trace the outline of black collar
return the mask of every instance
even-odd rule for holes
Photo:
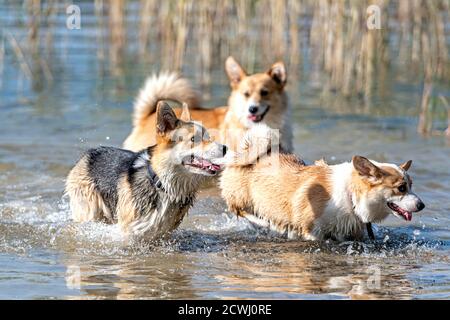
[[[165,192],[162,183],[157,175],[151,167],[150,162],[147,166],[147,168],[149,179],[154,187],[157,189],[162,191]]]

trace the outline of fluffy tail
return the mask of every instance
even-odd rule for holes
[[[279,130],[273,129],[264,124],[258,124],[247,131],[241,143],[236,151],[231,156],[231,158],[228,163],[229,166],[244,166],[254,164],[261,157],[271,152],[278,152],[280,145],[280,137]]]
[[[146,80],[144,87],[140,91],[134,103],[133,123],[136,127],[138,125],[156,110],[156,105],[159,100],[172,100],[180,102],[186,102],[191,109],[200,108],[200,96],[192,87],[187,79],[181,77],[176,73],[164,72],[160,74],[151,76]]]

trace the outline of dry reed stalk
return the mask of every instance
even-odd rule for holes
[[[21,48],[19,44],[15,38],[11,33],[7,32],[5,33],[6,37],[8,40],[19,63],[19,65],[23,73],[29,80],[33,80],[33,72],[29,65]]]
[[[2,83],[3,77],[4,64],[5,52],[5,47],[4,34],[2,34],[0,45],[0,89],[2,88],[3,82]]]
[[[283,59],[285,52],[285,46],[284,31],[286,27],[285,20],[286,22],[286,2],[283,0],[277,1],[270,1],[270,6],[269,6],[271,14],[270,24],[268,25],[271,30],[271,38],[270,42],[273,49],[272,49],[268,58],[272,61],[277,60]]]
[[[233,54],[233,49],[229,46],[231,46],[232,39],[238,38],[236,29],[239,28],[239,23],[237,19],[234,7],[234,0],[223,0],[218,3],[217,7],[218,11],[215,21],[215,29],[213,34],[215,46],[217,53],[215,61],[215,65],[223,69],[223,62],[226,57]],[[227,32],[220,32],[223,30],[227,30]]]
[[[430,32],[435,38],[435,44],[436,60],[436,72],[438,77],[444,77],[446,72],[445,67],[448,63],[448,53],[446,40],[445,27],[445,23],[442,15],[438,7],[439,4],[436,2],[432,2],[428,1],[427,4],[429,11],[430,15],[429,19],[430,23]]]
[[[422,53],[424,62],[424,73],[425,81],[428,82],[432,82],[433,76],[435,72],[435,67],[431,51],[430,45],[430,41],[429,37],[427,33],[422,33],[421,41],[422,45]]]
[[[40,38],[39,33],[41,25],[41,19],[42,15],[41,8],[41,0],[28,0],[27,6],[28,12],[28,35],[26,51],[29,55],[30,59],[31,76],[32,88],[37,91],[43,90],[42,73],[43,73],[40,55]],[[24,60],[26,55],[23,55]]]
[[[54,0],[48,0],[46,10],[44,10],[44,14],[45,19],[44,19],[47,25],[45,37],[45,46],[46,52],[45,56],[48,60],[52,52],[53,46],[53,30],[55,26],[55,20],[57,13],[58,9],[58,5],[56,1]]]
[[[355,87],[353,83],[353,78],[355,71],[356,73],[355,67],[356,69],[355,61],[357,61],[357,55],[358,55],[356,50],[351,50],[351,48],[354,48],[359,39],[359,35],[360,33],[356,31],[360,24],[360,15],[357,9],[351,6],[350,11],[351,19],[348,23],[347,29],[349,30],[348,36],[349,38],[346,45],[345,50],[346,54],[345,54],[343,71],[342,84],[342,91],[345,96],[350,96],[356,92]]]
[[[235,6],[237,22],[237,33],[239,37],[246,36],[246,35],[248,31],[248,22],[250,18],[251,2],[249,1],[235,1]]]
[[[257,63],[266,65],[273,61],[274,52],[278,51],[277,45],[272,43],[276,37],[272,31],[274,14],[276,17],[277,13],[272,12],[274,9],[271,0],[263,0],[256,3],[254,9],[248,19],[253,19],[253,23],[247,22],[247,28],[248,32],[245,37],[243,41],[247,41],[251,37],[248,33],[249,33],[258,40],[255,43],[255,51],[251,52],[245,50],[244,53],[247,59],[247,65],[252,66],[246,70],[249,72],[256,72]]]
[[[152,0],[141,0],[140,18],[139,29],[139,33],[138,37],[139,45],[138,44],[139,55],[142,59],[146,59],[149,55],[147,55],[147,50],[149,45],[150,37],[150,33],[152,29],[152,15],[156,12],[157,8],[157,3]]]
[[[38,55],[38,60],[43,74],[48,84],[53,82],[53,76],[50,65],[48,62],[49,59],[51,59],[52,50],[54,21],[58,10],[56,0],[50,0],[46,3],[46,7],[43,13],[44,20],[46,24],[45,33],[45,55]]]
[[[334,15],[336,4],[336,2],[332,2],[330,6],[327,5],[327,1],[324,0],[320,2],[321,6],[321,10],[323,10],[325,14],[326,20],[322,22],[324,22],[324,30],[325,38],[324,36],[325,41],[324,60],[324,70],[330,73],[332,72],[333,64],[332,58],[333,56],[333,49],[334,39],[335,35],[333,31],[335,27]]]
[[[165,1],[160,3],[158,17],[158,27],[159,33],[158,38],[160,41],[160,48],[161,52],[160,56],[162,57],[161,65],[162,69],[173,69],[173,62],[166,58],[170,56],[173,61],[174,51],[174,39],[176,39],[175,31],[174,30],[173,21],[175,18],[173,13],[174,9],[172,8],[173,2],[171,1]]]
[[[235,39],[231,39],[229,46],[232,50],[240,52],[238,57],[242,63],[246,66],[247,71],[251,73],[255,72],[256,56],[257,55],[262,58],[260,62],[266,54],[266,49],[262,44],[260,47],[260,52],[256,52],[258,45],[265,41],[269,41],[270,36],[267,32],[268,26],[264,23],[263,18],[259,21],[255,21],[255,17],[260,16],[265,17],[269,14],[260,10],[270,4],[267,1],[256,3],[252,9],[252,1],[237,0],[235,4],[236,15],[232,18],[230,27],[233,27],[233,19],[236,19],[236,28],[233,33],[237,35]],[[256,28],[256,33],[252,36],[249,35]],[[265,31],[261,32],[260,27]],[[264,25],[255,25],[260,23]],[[228,54],[233,54],[233,51]],[[263,39],[259,37],[264,37]]]
[[[412,9],[413,19],[413,31],[412,36],[413,40],[412,42],[411,57],[412,65],[420,63],[420,48],[422,28],[422,14],[421,16],[422,5],[421,0],[412,0],[413,5]]]
[[[442,103],[446,109],[447,115],[447,126],[446,130],[444,130],[443,134],[450,138],[450,104],[446,98],[444,96],[440,95],[439,94],[439,99]],[[438,135],[442,134],[442,132],[438,132]]]
[[[365,55],[365,59],[364,63],[365,65],[364,70],[365,68],[364,83],[364,92],[366,103],[370,98],[372,94],[373,81],[375,66],[374,67],[375,62],[376,38],[375,32],[368,32],[365,36],[365,49],[364,47]]]
[[[188,17],[191,15],[193,4],[192,0],[183,0],[178,3],[178,15],[176,21],[176,25],[175,29],[177,30],[176,35],[175,51],[174,68],[180,71],[183,64],[183,59],[185,54],[185,50],[187,42],[189,29],[189,21]]]
[[[429,134],[429,133],[431,129],[431,123],[429,113],[430,115],[430,104],[432,92],[432,83],[428,81],[427,80],[424,84],[424,85],[421,104],[421,108],[419,117],[418,128],[417,130],[419,134],[425,135]]]
[[[110,38],[110,65],[113,76],[118,76],[123,73],[122,66],[125,47],[126,38],[125,21],[125,0],[117,0],[109,2],[109,16]]]
[[[29,16],[28,25],[28,50],[34,55],[39,52],[39,30],[41,18],[41,9],[40,11],[41,4],[40,0],[28,0],[26,4],[28,11]]]
[[[104,41],[105,37],[104,36],[105,25],[104,20],[104,4],[103,0],[95,0],[94,5],[94,14],[95,14],[98,26],[96,34],[97,43],[97,47],[96,54],[98,59],[102,62],[105,58],[105,50],[104,45],[105,47]],[[102,63],[99,64],[102,65]]]
[[[333,61],[332,65],[331,82],[334,89],[340,89],[342,85],[342,79],[344,68],[344,48],[345,44],[344,33],[344,2],[336,2],[333,14],[337,17],[335,18],[334,37],[334,42],[332,52],[331,60]]]
[[[301,16],[301,12],[302,6],[300,1],[292,0],[288,0],[287,7],[288,14],[289,20],[289,67],[293,70],[292,74],[295,75],[302,61],[301,52],[300,38],[299,17]]]
[[[411,13],[411,8],[412,4],[411,0],[399,0],[398,9],[398,14],[397,18],[400,25],[400,33],[399,50],[399,54],[400,62],[406,64],[410,60],[410,56],[408,55],[411,39],[412,39],[410,30],[411,28],[411,21],[410,17]]]
[[[170,1],[164,1],[159,4],[158,11],[154,14],[157,18],[157,24],[155,30],[156,33],[155,37],[159,43],[159,52],[158,56],[160,56],[162,60],[161,63],[161,68],[165,67],[164,57],[166,57],[167,46],[167,37],[171,37],[170,29],[170,25],[169,27],[168,22],[170,7],[169,9]]]
[[[207,89],[201,91],[205,92],[204,98],[208,99],[209,98],[208,94],[211,83],[211,78],[212,64],[214,51],[219,51],[214,49],[215,42],[213,36],[215,32],[210,32],[216,28],[214,23],[215,15],[217,11],[216,3],[205,0],[201,2],[200,12],[198,14],[197,24],[195,24],[197,36],[197,40],[200,58],[200,71],[201,79],[200,81],[202,88]]]

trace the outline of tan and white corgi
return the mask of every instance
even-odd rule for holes
[[[365,224],[382,221],[391,213],[410,222],[413,212],[421,211],[425,206],[418,196],[412,192],[412,181],[407,172],[411,165],[411,160],[399,166],[388,163],[380,163],[361,156],[354,156],[351,162],[334,165],[328,165],[322,160],[313,165],[307,166],[294,155],[271,152],[264,155],[261,151],[268,150],[274,135],[264,133],[264,128],[247,132],[244,147],[240,148],[231,164],[228,164],[222,174],[220,184],[222,195],[226,202],[230,211],[243,216],[255,223],[286,234],[291,238],[299,237],[305,239],[314,240],[331,238],[339,240],[352,239],[363,239]],[[257,157],[245,157],[252,148],[257,148]],[[240,161],[244,155],[245,161]]]
[[[110,147],[100,147],[88,150],[69,173],[66,183],[66,192],[70,198],[70,206],[75,221],[103,221],[109,223],[118,223],[125,234],[133,238],[148,240],[158,239],[167,235],[179,225],[193,203],[197,191],[206,177],[216,175],[221,169],[227,149],[224,145],[212,142],[206,130],[199,124],[190,120],[189,112],[185,104],[180,120],[165,102],[159,102],[156,111],[157,120],[155,124],[157,133],[155,146],[136,152]]]
[[[140,150],[156,142],[156,134],[155,127],[156,117],[155,112],[157,101],[164,100],[186,101],[191,109],[191,115],[194,120],[198,121],[210,131],[210,135],[215,137],[219,141],[234,149],[241,140],[245,132],[256,124],[263,123],[272,128],[280,130],[281,134],[281,147],[287,151],[292,151],[292,132],[290,118],[290,112],[285,87],[287,80],[287,73],[284,64],[280,62],[274,63],[267,72],[248,75],[244,69],[230,56],[226,61],[225,68],[230,81],[231,91],[227,106],[208,109],[202,109],[200,103],[200,97],[187,80],[173,73],[163,73],[158,76],[153,76],[149,78],[137,97],[134,107],[133,122],[133,130],[124,143],[124,148],[135,151]],[[180,109],[175,110],[177,116],[181,113]]]

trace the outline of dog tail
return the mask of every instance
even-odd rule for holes
[[[280,143],[280,135],[278,130],[271,128],[264,124],[258,124],[247,131],[237,150],[232,155],[228,165],[233,166],[245,166],[253,164],[260,158],[265,155],[272,152],[278,152]]]
[[[200,95],[193,88],[187,79],[181,77],[177,73],[171,72],[163,72],[158,75],[153,75],[147,78],[145,84],[139,93],[134,103],[133,124],[136,126],[140,124],[149,116],[156,111],[157,102],[161,100],[170,100],[187,103],[191,109],[200,108],[201,100]]]

